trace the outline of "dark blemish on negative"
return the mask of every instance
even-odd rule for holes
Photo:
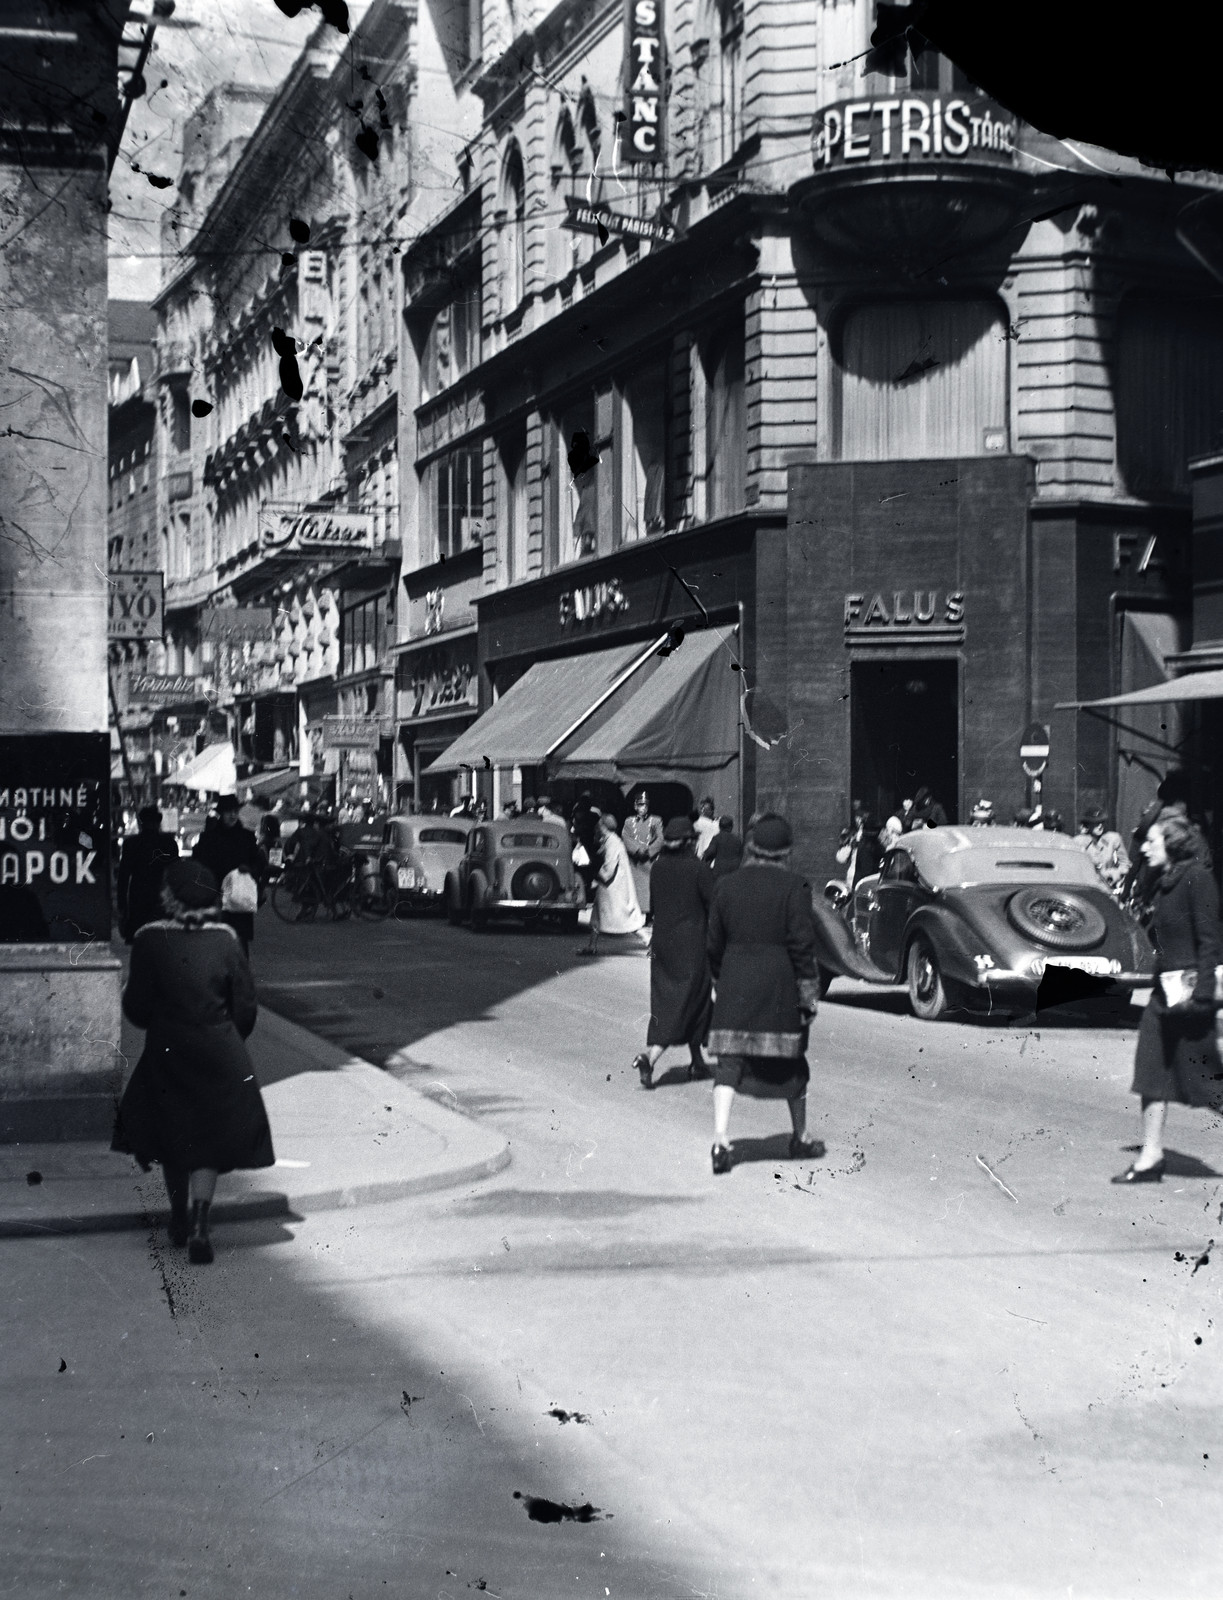
[[[562,1424],[572,1421],[579,1424],[589,1423],[590,1419],[589,1415],[576,1411],[570,1412],[558,1407],[554,1407],[544,1413],[554,1418]]]
[[[26,1174],[26,1181],[29,1186],[37,1186],[43,1182],[42,1173],[36,1170],[32,1170]]]
[[[567,458],[570,469],[576,479],[598,465],[600,458],[592,453],[589,437],[584,431],[577,431],[572,434],[571,445]]]
[[[308,243],[311,235],[310,227],[305,221],[293,217],[289,222],[289,232],[291,237],[296,243],[303,244]]]
[[[1211,1238],[1202,1254],[1195,1261],[1191,1276],[1196,1274],[1196,1271],[1200,1268],[1210,1264],[1210,1252],[1214,1245],[1215,1241]]]
[[[522,1500],[530,1520],[543,1523],[559,1523],[565,1521],[588,1523],[602,1519],[602,1510],[589,1503],[579,1506],[566,1505],[514,1491],[513,1498]]]
[[[65,1359],[61,1358],[58,1370],[61,1373],[67,1370],[67,1363]],[[1200,1337],[1196,1342],[1201,1343]]]
[[[306,9],[311,9],[316,3],[325,23],[329,23],[340,32],[346,34],[350,31],[348,8],[345,0],[273,0],[276,5],[287,17],[294,18]]]
[[[377,161],[379,153],[380,141],[376,130],[364,125],[354,140],[357,148],[373,162]]]
[[[297,258],[295,254],[288,252],[281,255],[281,261],[282,267],[289,268],[295,265]]]
[[[192,415],[198,418],[202,418],[210,414],[214,408],[211,403],[201,399],[197,399],[192,402],[191,407]]]
[[[1199,1345],[1200,1346],[1203,1342],[1201,1335],[1195,1336],[1194,1341],[1195,1345]]]
[[[272,330],[272,341],[277,354],[280,358],[279,371],[281,386],[287,397],[292,401],[301,401],[303,393],[303,384],[296,358],[296,340],[285,333],[283,329],[277,327]]]
[[[374,988],[371,993],[375,999],[381,999],[385,997],[385,991],[380,988]],[[387,1107],[388,1110],[392,1108]]]
[[[406,1390],[402,1392],[402,1398],[400,1404],[400,1408],[406,1416],[410,1414],[410,1408],[413,1403],[419,1401],[424,1397],[416,1396],[411,1396]]]

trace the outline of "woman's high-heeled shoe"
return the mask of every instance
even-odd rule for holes
[[[712,1171],[716,1176],[730,1172],[732,1165],[732,1157],[730,1148],[726,1145],[714,1144],[711,1150]]]
[[[167,1229],[170,1243],[174,1246],[181,1247],[188,1243],[190,1232],[190,1221],[185,1202],[182,1206],[172,1206]]]
[[[824,1141],[817,1139],[800,1139],[795,1135],[791,1135],[789,1147],[789,1155],[791,1159],[821,1159],[826,1153],[826,1147]]]
[[[188,1250],[189,1260],[195,1264],[211,1264],[214,1260],[214,1250],[209,1237],[208,1226],[210,1201],[197,1200],[192,1203],[190,1236],[188,1240]]]
[[[652,1067],[648,1055],[643,1052],[634,1059],[633,1067],[638,1072],[642,1088],[649,1090],[653,1089]]]
[[[1115,1185],[1154,1183],[1161,1182],[1166,1167],[1162,1157],[1157,1163],[1147,1169],[1140,1169],[1133,1165],[1110,1180]]]

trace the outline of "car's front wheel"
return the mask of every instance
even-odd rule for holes
[[[928,940],[920,936],[914,939],[909,951],[907,970],[908,987],[911,1004],[915,1015],[924,1020],[938,1020],[948,1011],[948,1002],[946,990],[935,953]]]

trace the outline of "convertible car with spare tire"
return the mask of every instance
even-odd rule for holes
[[[1067,835],[1014,828],[966,828],[947,826],[907,833],[886,855],[878,872],[857,882],[850,893],[831,883],[813,906],[822,989],[839,975],[887,985],[907,984],[912,1009],[919,1018],[934,1020],[955,1009],[1019,1015],[1034,1012],[1042,979],[1068,998],[1121,993],[1152,983],[1155,955],[1143,928],[1117,903],[1084,851]]]

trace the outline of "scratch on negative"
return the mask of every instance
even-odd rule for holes
[[[1018,1198],[991,1169],[979,1154],[975,1158],[977,1163],[987,1174],[992,1181],[1013,1201],[1018,1204]]]
[[[473,1417],[480,1432],[483,1436],[485,1430],[477,1415],[474,1403],[468,1395],[464,1394],[460,1397],[466,1399],[473,1412]]]

